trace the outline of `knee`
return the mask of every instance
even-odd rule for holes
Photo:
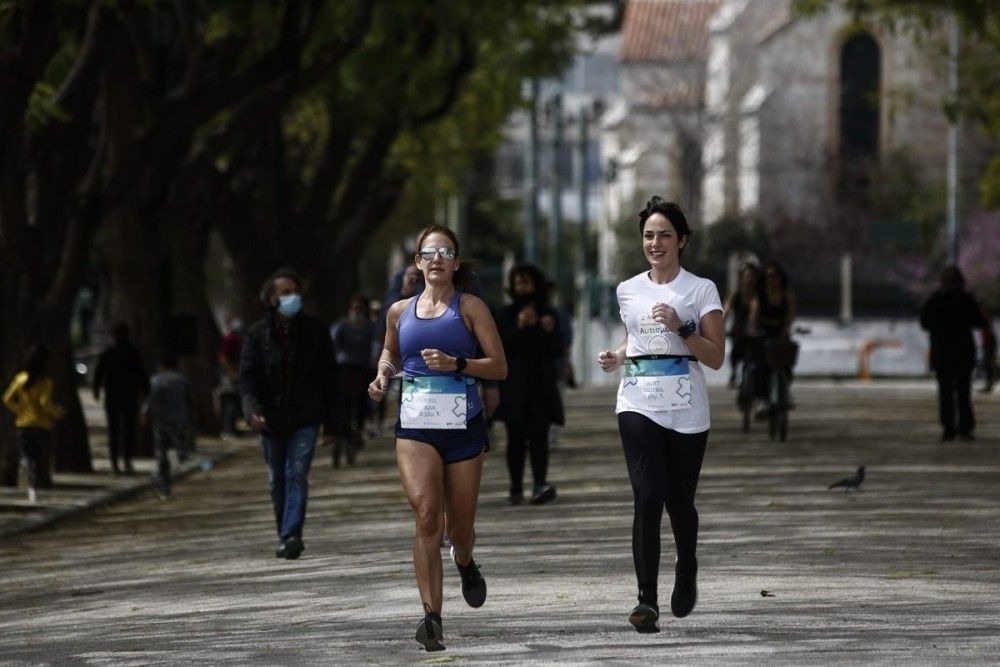
[[[669,499],[666,506],[667,512],[672,522],[681,519],[689,521],[698,521],[698,513],[692,498],[682,498],[678,499]]]
[[[443,520],[440,508],[436,506],[427,505],[418,507],[414,511],[417,534],[422,537],[433,537],[436,535],[440,535],[443,528]]]
[[[636,489],[634,496],[636,510],[646,513],[652,512],[655,513],[661,512],[664,504],[664,498],[661,492],[654,489]]]

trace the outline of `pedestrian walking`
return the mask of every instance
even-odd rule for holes
[[[42,482],[48,483],[51,478],[49,469],[50,463],[51,436],[55,421],[64,416],[64,410],[52,400],[53,380],[45,373],[49,355],[48,349],[42,345],[36,345],[30,351],[23,370],[16,375],[3,394],[3,403],[15,416],[15,425],[18,430],[21,457],[27,467],[28,501],[33,504],[37,502],[37,490]]]
[[[339,373],[339,395],[341,402],[341,431],[333,448],[332,461],[334,467],[339,467],[341,455],[345,454],[349,465],[354,465],[356,451],[362,447],[364,427],[368,412],[369,399],[367,393],[367,386],[372,373],[372,358],[377,325],[368,317],[368,299],[358,293],[349,299],[347,315],[333,324],[329,330]]]
[[[304,551],[303,531],[308,501],[308,477],[321,424],[324,430],[323,445],[331,445],[337,434],[337,373],[327,326],[320,320],[302,312],[303,279],[291,268],[282,268],[273,273],[264,283],[260,297],[267,310],[263,317],[248,330],[240,361],[240,394],[249,426],[259,434],[268,473],[268,480],[279,541],[275,554],[279,558],[295,560]]]
[[[488,432],[475,378],[502,380],[507,372],[503,348],[490,310],[480,298],[465,292],[472,274],[468,265],[459,259],[459,243],[452,230],[434,224],[419,233],[415,263],[423,275],[425,288],[419,295],[394,303],[388,310],[385,341],[375,378],[368,387],[372,399],[381,402],[397,369],[403,372],[403,388],[396,430],[396,453],[401,482],[415,517],[414,568],[425,617],[417,626],[416,639],[428,651],[443,650],[441,549],[445,523],[452,546],[451,557],[459,571],[463,596],[468,605],[479,608],[486,600],[486,583],[473,557],[475,521],[484,454],[489,448]],[[483,353],[476,359],[477,344]]]
[[[140,418],[143,427],[151,426],[152,430],[157,468],[155,476],[161,498],[170,497],[172,481],[169,451],[175,451],[180,463],[185,462],[193,449],[194,441],[191,415],[194,408],[193,392],[189,380],[178,371],[177,354],[168,351],[161,355],[157,372],[151,377],[149,394],[142,407]]]
[[[220,414],[220,429],[223,435],[235,436],[240,435],[236,423],[237,419],[240,415],[240,400],[238,384],[239,380],[239,365],[243,342],[242,330],[243,326],[242,319],[238,317],[231,317],[227,324],[227,330],[220,344],[218,353],[219,375],[218,391]]]
[[[950,265],[941,270],[938,288],[923,305],[920,312],[920,324],[930,335],[930,362],[938,384],[939,418],[943,429],[941,442],[951,442],[958,438],[964,441],[974,441],[975,419],[970,394],[976,355],[972,329],[988,326],[973,295],[965,289],[964,276],[958,266]]]
[[[654,196],[638,215],[643,251],[651,269],[618,284],[617,296],[627,336],[617,348],[601,351],[597,362],[606,373],[625,366],[617,402],[619,428],[634,498],[632,551],[638,586],[638,603],[628,619],[638,632],[659,632],[658,586],[662,513],[666,506],[674,538],[677,555],[671,610],[676,617],[686,617],[696,605],[698,515],[694,500],[710,426],[708,395],[702,364],[717,370],[724,363],[725,339],[722,307],[716,285],[683,269],[679,259],[692,234],[686,218],[679,205]]]
[[[556,499],[556,488],[547,480],[550,448],[550,424],[564,424],[564,412],[558,385],[559,363],[564,353],[564,337],[558,323],[558,315],[550,301],[547,279],[539,268],[531,264],[521,264],[511,268],[508,275],[508,293],[514,301],[498,310],[496,319],[508,366],[507,378],[499,383],[500,397],[496,418],[505,423],[507,438],[506,458],[510,480],[508,501],[512,506],[524,503],[523,484],[525,457],[529,454],[534,484],[530,500],[531,504],[543,504]]]
[[[108,444],[112,475],[118,476],[123,469],[126,474],[133,474],[132,457],[136,443],[138,414],[141,402],[149,390],[149,377],[138,350],[131,344],[129,327],[124,322],[117,322],[112,329],[114,343],[100,355],[95,371],[93,387],[94,400],[100,400],[100,393],[104,391],[104,405],[107,422]]]

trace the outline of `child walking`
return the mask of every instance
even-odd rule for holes
[[[158,463],[156,476],[161,498],[167,498],[171,492],[171,468],[169,456],[169,449],[176,450],[179,462],[183,463],[193,448],[193,433],[190,415],[193,407],[193,397],[190,383],[186,377],[177,370],[177,356],[171,352],[162,354],[158,370],[150,379],[150,393],[142,407],[140,418],[143,426],[151,423],[153,433],[155,453]]]
[[[28,501],[36,504],[40,466],[47,466],[42,472],[43,479],[48,479],[49,448],[54,422],[63,416],[65,410],[52,401],[53,381],[44,373],[50,352],[44,345],[36,345],[30,352],[24,370],[16,375],[3,395],[3,403],[15,416],[15,424],[19,433],[21,456],[27,465],[28,479]]]

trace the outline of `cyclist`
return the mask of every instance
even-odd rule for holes
[[[736,385],[738,365],[746,362],[750,354],[749,322],[751,305],[757,294],[760,280],[760,269],[756,264],[746,263],[740,271],[740,283],[736,291],[728,295],[724,307],[725,316],[732,314],[732,327],[729,334],[732,341],[729,386],[733,389]]]
[[[750,331],[760,334],[763,338],[763,346],[756,348],[758,352],[766,347],[769,341],[788,339],[796,313],[796,303],[795,296],[789,285],[787,274],[778,262],[772,259],[765,262],[762,268],[762,278],[756,298],[751,302],[749,321]],[[770,381],[772,370],[764,354],[757,359],[759,372],[757,379],[758,396],[766,401],[770,395]],[[765,406],[758,416],[766,416],[768,408]]]

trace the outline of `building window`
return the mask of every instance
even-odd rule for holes
[[[840,58],[840,152],[843,159],[849,160],[874,158],[878,155],[879,137],[879,127],[880,53],[878,44],[869,33],[858,33],[849,38],[842,47]]]

